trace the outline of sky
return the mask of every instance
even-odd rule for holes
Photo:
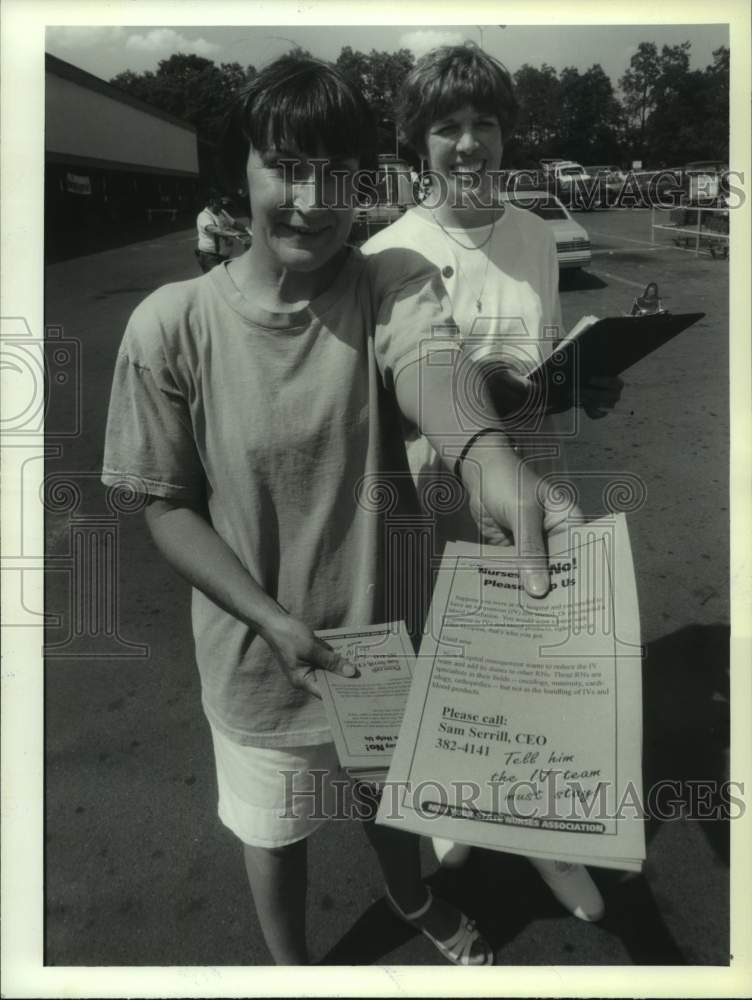
[[[703,69],[712,62],[712,50],[729,43],[728,27],[724,24],[610,25],[437,25],[310,25],[172,26],[149,25],[145,26],[47,26],[46,51],[106,80],[127,68],[136,72],[156,69],[159,61],[177,52],[192,53],[220,62],[232,62],[259,67],[298,44],[322,59],[334,60],[346,44],[359,51],[411,49],[417,56],[437,45],[473,40],[504,63],[512,73],[525,63],[538,67],[546,62],[558,71],[569,65],[583,71],[598,62],[616,85],[641,41],[655,42],[658,47],[691,41],[691,69]]]

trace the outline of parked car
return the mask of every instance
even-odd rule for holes
[[[628,176],[627,172],[617,165],[608,164],[589,165],[584,168],[591,179],[591,185],[595,190],[593,205],[599,207],[611,207],[618,204],[619,196],[625,189],[625,185]]]
[[[410,164],[393,154],[380,154],[378,158],[378,173],[379,203],[395,206],[409,207],[415,203]]]
[[[543,158],[539,160],[540,170],[546,173],[550,172],[555,165],[566,162],[570,162],[563,158]]]
[[[408,208],[416,203],[410,164],[392,154],[379,154],[376,204],[356,212],[353,225],[348,242],[358,247],[378,231],[389,225],[402,215]]]
[[[585,171],[592,179],[604,182],[608,186],[622,186],[627,177],[627,172],[616,165],[590,165],[584,167]]]
[[[668,207],[681,197],[682,183],[682,172],[680,168],[661,167],[656,169],[635,171],[630,172],[629,196],[630,202],[634,199],[638,202],[635,207],[649,208],[654,207]]]
[[[521,190],[539,190],[543,183],[541,171],[535,168],[515,168],[502,171],[502,189],[513,194]]]
[[[574,219],[558,197],[543,189],[526,189],[517,191],[511,190],[501,196],[506,203],[531,211],[551,225],[556,242],[559,268],[565,270],[586,267],[591,263],[591,246],[587,231]],[[356,214],[349,242],[357,247],[376,232],[395,221],[407,210],[405,205],[380,204]]]
[[[682,174],[683,183],[688,203],[695,205],[719,205],[728,193],[727,177],[728,173],[728,165],[722,161],[714,160],[689,162],[683,169]]]
[[[587,177],[588,175],[584,167],[576,161],[566,160],[560,160],[551,162],[543,167],[544,173],[552,175],[556,180],[565,181],[570,181],[576,177]]]
[[[610,164],[605,165],[589,165],[584,167],[585,171],[592,177],[596,177],[604,175],[609,176],[616,176],[623,181],[626,177],[626,173],[623,169],[616,165]]]
[[[550,189],[569,207],[579,207],[578,189],[583,190],[591,185],[591,177],[582,165],[575,161],[567,160],[560,160],[548,164],[542,163],[544,185]]]
[[[560,270],[580,268],[588,266],[591,262],[592,256],[589,236],[584,227],[574,220],[565,206],[559,198],[545,190],[527,191],[506,195],[505,200],[510,204],[530,211],[546,221],[552,228],[556,242],[558,263]]]

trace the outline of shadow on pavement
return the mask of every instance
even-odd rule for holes
[[[150,223],[140,217],[122,221],[116,225],[98,225],[81,226],[72,231],[58,232],[47,231],[45,235],[45,266],[51,265],[82,256],[95,254],[141,242],[157,240],[167,235],[189,229],[194,230],[197,211],[182,212],[175,220],[156,219]]]
[[[607,283],[595,275],[584,269],[578,268],[574,268],[560,271],[559,288],[560,292],[564,292],[588,290],[599,290],[607,287]]]
[[[710,626],[689,626],[649,644],[643,661],[644,787],[650,809],[646,832],[649,843],[661,823],[679,819],[682,810],[687,818],[702,820],[700,827],[717,856],[728,868],[729,862],[729,820],[721,789],[728,779],[729,717],[729,626],[719,624]],[[666,783],[659,794],[660,782]]]
[[[378,963],[382,958],[414,937],[418,933],[397,919],[390,911],[386,901],[382,899],[373,904],[361,915],[353,926],[317,964],[324,965],[366,965]]]
[[[515,856],[477,850],[461,872],[440,870],[428,881],[436,894],[448,900],[473,917],[494,951],[497,964],[532,965],[549,964],[544,944],[528,948],[505,963],[505,947],[516,940],[530,923],[548,920],[558,921],[551,934],[560,936],[563,910],[525,860]],[[594,869],[592,873],[607,902],[607,916],[595,926],[618,939],[634,965],[685,965],[686,959],[666,926],[646,879],[641,876],[625,876],[621,873]],[[372,905],[319,963],[323,965],[354,965],[377,964],[393,951],[415,937],[418,932],[403,924],[393,915],[384,900]],[[565,944],[572,965],[605,965],[598,939],[594,938],[592,944],[578,949]],[[429,962],[443,964],[442,957],[433,951]],[[559,956],[556,964],[564,964]]]
[[[672,935],[665,922],[647,879],[642,875],[628,875],[618,872],[597,869],[591,872],[606,902],[606,914],[597,926],[618,938],[634,965],[685,965],[688,961],[681,948]]]
[[[418,931],[405,924],[394,915],[385,900],[381,899],[369,907],[352,927],[318,964],[327,965],[376,964],[390,953],[419,935]],[[479,928],[496,951],[507,938],[506,927],[503,939],[499,939],[499,912],[490,905],[492,900],[499,899],[494,886],[489,893],[488,875],[483,864],[478,864],[478,858],[488,855],[506,860],[510,856],[494,855],[490,852],[474,851],[467,865],[459,872],[440,869],[425,881],[436,895],[452,903],[477,920]],[[428,944],[430,950],[429,963],[444,964],[444,959]],[[510,885],[506,880],[503,886],[507,892]]]
[[[674,782],[683,800],[676,815],[661,815],[661,798],[656,799],[646,826],[648,848],[661,823],[689,817],[697,805],[686,798],[704,782],[712,789],[727,778],[729,627],[719,626],[690,626],[647,645],[643,668],[644,734],[644,789],[646,794],[660,782]],[[531,922],[562,917],[562,908],[522,857],[477,849],[460,871],[439,869],[428,881],[437,895],[442,896],[473,917],[495,951],[498,964],[504,964],[505,945],[515,940]],[[606,917],[596,926],[619,940],[634,965],[687,965],[688,957],[670,932],[646,876],[595,868],[590,870],[606,901]],[[319,964],[356,965],[377,963],[418,933],[400,922],[382,899],[368,908]],[[729,820],[716,816],[705,820],[700,826],[717,856],[729,866]],[[572,954],[572,964],[604,964],[595,939],[587,954]],[[702,798],[701,807],[711,810],[721,804],[718,792]],[[545,948],[537,961],[516,955],[513,964],[546,964]],[[692,905],[703,906],[703,899],[694,899]]]

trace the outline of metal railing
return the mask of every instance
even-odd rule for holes
[[[651,208],[651,243],[656,244],[655,231],[671,232],[676,248],[690,250],[690,244],[694,243],[694,253],[697,257],[701,253],[706,252],[716,258],[720,240],[722,251],[719,256],[727,257],[729,244],[728,221],[728,208],[703,207],[692,205],[678,210],[686,214],[696,213],[696,223],[690,227],[684,223],[674,223],[668,224],[656,222],[656,206]],[[715,217],[719,221],[713,225],[707,223]]]

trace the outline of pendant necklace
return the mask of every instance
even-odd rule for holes
[[[483,310],[483,304],[482,299],[489,267],[490,257],[487,253],[482,283],[477,297],[475,300],[475,306],[478,314],[481,314]],[[462,266],[459,254],[457,257],[457,262],[461,273],[467,285],[472,289]]]
[[[465,251],[475,251],[480,250],[489,244],[493,236],[497,219],[493,219],[489,233],[482,243],[478,244],[466,245],[459,240],[449,231],[443,226],[434,213],[433,210],[429,209],[434,220],[446,238],[450,239]],[[482,313],[483,305],[482,299],[489,268],[490,260],[490,254],[486,254],[486,261],[481,286],[478,294],[475,300],[476,309],[479,314]],[[472,287],[469,282],[462,266],[461,258],[457,254],[457,261],[461,275],[472,292]]]

